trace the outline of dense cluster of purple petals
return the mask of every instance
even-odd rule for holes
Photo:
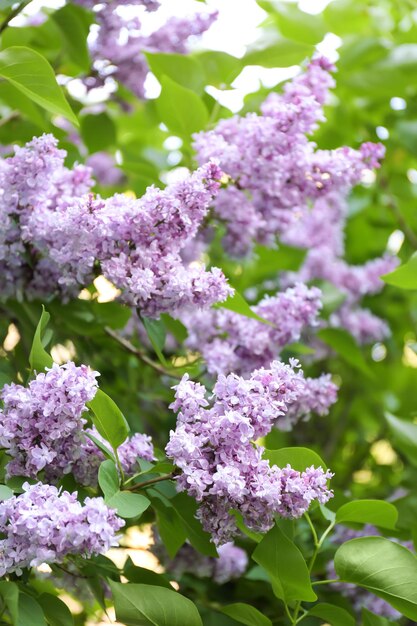
[[[149,32],[149,28],[142,28],[147,24],[148,11],[156,11],[160,3],[155,0],[115,0],[98,3],[91,0],[75,0],[88,9],[94,9],[96,21],[99,27],[95,37],[90,46],[90,51],[93,61],[94,74],[85,80],[86,86],[90,88],[102,86],[110,76],[128,88],[139,98],[145,98],[145,80],[150,70],[144,53],[174,53],[185,54],[188,49],[188,41],[192,38],[200,35],[208,29],[217,18],[217,12],[199,12],[187,17],[169,17],[163,25]],[[142,6],[145,10],[126,13],[122,10],[125,5]]]
[[[360,308],[359,301],[363,296],[379,292],[384,285],[379,276],[392,270],[398,262],[396,258],[388,256],[373,260],[362,266],[350,266],[344,259],[344,230],[347,213],[347,196],[353,186],[362,180],[364,173],[378,167],[385,148],[379,144],[365,143],[357,150],[347,147],[331,150],[318,150],[308,136],[324,118],[323,108],[329,88],[333,86],[332,66],[325,58],[312,59],[305,72],[285,85],[282,94],[272,93],[261,107],[261,115],[250,113],[243,117],[236,116],[219,122],[215,129],[197,135],[194,141],[200,163],[216,156],[223,171],[231,177],[233,183],[221,190],[214,201],[214,214],[225,226],[224,247],[229,254],[236,257],[248,255],[255,243],[274,247],[277,236],[286,244],[307,249],[307,256],[299,272],[282,276],[279,284],[281,288],[300,282],[329,281],[347,297],[344,305],[330,320],[331,325],[345,328],[362,344],[383,340],[389,333],[387,325],[369,311]]]
[[[96,378],[98,374],[84,365],[77,367],[70,362],[61,366],[55,365],[44,373],[40,373],[29,384],[27,388],[17,384],[5,385],[1,393],[1,398],[4,404],[0,422],[0,447],[4,448],[11,459],[5,468],[9,476],[18,475],[34,478],[43,469],[49,481],[70,472],[77,460],[79,448],[82,442],[82,428],[86,421],[81,415],[87,411],[86,403],[92,400],[97,390]]]
[[[268,366],[280,353],[286,345],[300,340],[302,332],[318,325],[317,317],[322,307],[320,290],[315,287],[308,288],[301,282],[292,287],[272,297],[267,296],[252,308],[255,313],[271,324],[269,325],[226,309],[213,309],[208,311],[184,314],[181,318],[188,330],[187,348],[201,352],[207,364],[208,371],[213,374],[227,374],[231,372],[247,377],[255,369]]]
[[[223,584],[239,577],[243,575],[248,565],[248,558],[246,552],[232,542],[225,543],[217,548],[218,554],[217,558],[205,556],[199,553],[188,543],[184,544],[179,550],[173,559],[169,558],[162,544],[158,541],[152,549],[168,573],[179,580],[184,574],[192,574],[200,578],[209,578],[218,584]]]
[[[0,293],[2,297],[25,295],[40,298],[58,295],[64,298],[74,297],[100,273],[122,290],[124,301],[137,307],[146,315],[156,317],[162,312],[176,312],[189,307],[201,308],[226,299],[231,291],[221,270],[214,268],[207,272],[202,264],[187,265],[181,258],[181,251],[196,233],[207,213],[214,196],[219,190],[222,173],[213,161],[182,180],[162,190],[150,186],[143,197],[136,200],[119,193],[105,200],[87,193],[92,183],[88,168],[76,166],[70,171],[64,165],[65,152],[57,149],[55,140],[50,134],[35,139],[23,148],[16,148],[14,156],[1,162],[0,169],[1,188],[0,213],[4,226],[0,241]]]
[[[80,555],[86,557],[106,552],[110,547],[117,544],[116,535],[125,522],[116,516],[115,510],[107,508],[102,498],[86,498],[82,505],[77,499],[77,493],[59,492],[56,487],[44,484],[30,485],[26,483],[23,487],[23,493],[0,503],[0,576],[12,573],[21,574],[23,568],[38,566],[44,563],[60,563],[69,555]]]
[[[230,540],[237,531],[232,509],[240,512],[246,525],[253,530],[266,531],[273,525],[275,514],[291,518],[300,517],[315,499],[324,504],[333,495],[326,484],[332,473],[321,468],[310,467],[301,473],[289,467],[279,468],[263,458],[263,448],[254,442],[269,432],[275,422],[285,416],[291,404],[299,400],[303,387],[303,375],[293,369],[298,365],[296,361],[288,365],[274,361],[269,369],[257,369],[247,381],[234,374],[219,376],[213,390],[212,403],[208,403],[205,386],[190,381],[186,375],[176,388],[176,396],[171,408],[178,413],[176,431],[171,431],[166,453],[182,472],[176,480],[179,491],[186,491],[200,503],[197,515],[215,543],[220,545]]]
[[[86,403],[92,400],[97,390],[96,378],[98,374],[84,365],[77,367],[71,362],[61,366],[55,365],[44,373],[39,374],[29,384],[27,388],[17,384],[5,385],[0,396],[4,405],[0,415],[0,445],[12,459],[6,465],[7,476],[23,476],[34,479],[43,470],[47,482],[55,483],[64,475],[72,472],[77,481],[85,486],[96,486],[99,465],[105,458],[103,453],[89,436],[91,435],[111,451],[109,445],[100,435],[95,427],[85,429],[86,421],[82,416],[87,410]],[[139,459],[154,460],[154,453],[151,437],[137,432],[125,441],[118,449],[120,463],[125,474],[130,475],[134,473]]]

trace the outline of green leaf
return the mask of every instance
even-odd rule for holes
[[[167,365],[166,359],[163,354],[163,350],[165,345],[166,335],[166,331],[163,320],[156,320],[144,317],[141,317],[142,322],[148,335],[150,341],[161,363],[165,366]]]
[[[119,476],[116,467],[115,463],[111,460],[104,460],[100,465],[98,472],[98,482],[101,489],[106,499],[110,498],[119,491]]]
[[[347,542],[340,546],[336,553],[334,563],[336,572],[342,581],[352,583],[364,588],[385,600],[405,616],[413,620],[417,620],[417,559],[409,550],[398,544],[382,537],[362,537]]]
[[[264,615],[258,610],[250,605],[243,603],[235,603],[220,608],[219,610],[223,613],[231,617],[238,622],[246,625],[247,626],[272,626],[271,620]]]
[[[116,509],[119,516],[123,518],[136,518],[142,515],[145,510],[150,506],[150,500],[145,496],[140,494],[132,493],[128,491],[118,491],[113,495],[105,499],[107,505],[111,508]]]
[[[243,68],[242,60],[224,52],[213,50],[209,50],[207,51],[199,52],[197,58],[201,63],[206,77],[207,83],[216,87],[219,88],[230,85],[240,73]]]
[[[395,448],[396,447],[407,456],[409,460],[413,465],[417,465],[417,424],[412,423],[398,418],[387,412],[385,414],[385,418],[393,435]]]
[[[19,610],[18,606],[19,598],[19,590],[17,584],[13,582],[4,581],[0,581],[0,594],[10,614],[14,626],[17,626],[18,622]]]
[[[103,444],[104,443],[95,437],[95,436],[88,432],[85,432],[85,436],[93,442],[103,453],[105,457],[105,458],[110,460],[114,463],[116,463],[116,458],[113,452],[107,446]]]
[[[208,122],[208,112],[202,100],[195,92],[180,85],[175,82],[165,75],[160,81],[162,86],[160,97],[156,100],[156,108],[161,120],[168,128],[172,132],[189,142],[191,135],[196,132],[205,128]]]
[[[412,290],[417,289],[417,253],[414,253],[409,260],[409,261],[395,269],[394,271],[380,277],[386,283],[403,289]]]
[[[171,501],[172,506],[174,507],[183,525],[185,531],[190,542],[195,549],[205,555],[216,557],[218,556],[215,546],[210,540],[210,535],[204,531],[200,523],[195,517],[197,506],[194,500],[184,493],[178,493]]]
[[[53,12],[51,16],[60,29],[63,40],[63,46],[67,51],[70,59],[86,72],[90,70],[90,58],[87,43],[87,39],[89,31],[89,26],[84,18],[85,12],[81,8],[73,4],[68,4],[58,10]]]
[[[168,77],[177,84],[194,91],[199,94],[203,92],[204,86],[204,70],[197,58],[181,54],[153,53],[145,53],[151,70],[161,83],[164,76]]]
[[[12,489],[5,485],[0,485],[0,501],[2,501],[10,499],[14,495]]]
[[[225,301],[214,305],[214,308],[224,308],[230,310],[246,317],[251,318],[268,325],[272,326],[273,324],[267,320],[257,315],[251,308],[243,296],[236,290],[235,290],[233,295],[231,296]]]
[[[314,48],[310,45],[282,38],[268,46],[256,45],[251,47],[243,59],[245,65],[258,65],[269,68],[282,67],[287,67],[299,63],[307,57],[311,56]]]
[[[321,14],[313,15],[300,10],[296,5],[282,2],[278,0],[267,1],[265,0],[258,0],[258,4],[265,10],[272,13],[274,20],[277,24],[280,31],[284,37],[306,44],[316,44],[321,41],[328,30]]]
[[[80,119],[82,137],[90,153],[93,153],[105,150],[110,147],[116,145],[117,141],[117,137],[116,128],[114,123],[107,113],[103,112],[96,115],[91,114],[83,115]]]
[[[69,609],[65,603],[57,597],[48,593],[44,593],[39,596],[38,600],[50,626],[74,626],[74,619]]]
[[[355,626],[356,622],[353,616],[344,609],[338,606],[326,603],[319,603],[309,610],[308,615],[318,617],[330,624],[334,626]]]
[[[384,528],[395,529],[396,524],[398,517],[398,513],[396,507],[391,503],[380,500],[355,500],[342,505],[336,512],[336,523],[350,522],[370,524]]]
[[[12,84],[8,82],[0,82],[0,101],[4,102],[13,110],[18,110],[22,115],[27,117],[32,122],[42,129],[46,129],[48,126],[41,111],[37,105]]]
[[[113,595],[117,620],[124,623],[134,626],[203,626],[201,618],[195,605],[187,598],[174,591],[159,586],[138,584],[122,584],[108,580]]]
[[[157,500],[153,500],[153,505],[157,513],[157,525],[159,533],[166,549],[171,559],[173,559],[181,546],[184,544],[187,538],[187,534],[181,519],[175,509],[171,506],[166,506]]]
[[[42,305],[42,313],[38,324],[35,333],[29,357],[29,361],[32,371],[42,372],[46,368],[50,368],[53,364],[53,360],[49,353],[46,352],[42,339],[47,325],[51,316]]]
[[[135,566],[129,556],[124,566],[123,575],[132,583],[136,583],[160,586],[170,589],[173,588],[165,576],[143,567]]]
[[[12,84],[34,102],[55,115],[62,115],[78,127],[78,121],[65,98],[56,80],[53,69],[44,57],[32,49],[20,46],[14,46],[0,51],[0,76]]]
[[[316,333],[317,337],[332,348],[336,352],[350,365],[369,377],[373,377],[373,374],[366,362],[360,349],[354,339],[347,331],[336,328],[323,328]]]
[[[255,549],[252,555],[253,559],[266,570],[273,584],[274,591],[278,597],[288,602],[296,600],[311,602],[315,601],[317,597],[311,585],[309,572],[303,556],[297,546],[275,525],[265,536]]]
[[[302,447],[288,447],[275,450],[265,450],[263,456],[270,461],[270,465],[276,465],[281,468],[285,468],[288,463],[294,469],[301,472],[305,471],[309,467],[313,465],[317,468],[321,466],[325,470],[327,469],[325,464],[319,455],[312,450]]]
[[[100,389],[98,389],[94,398],[87,405],[94,414],[92,420],[101,436],[105,438],[111,445],[115,449],[124,442],[129,432],[129,426],[124,416],[113,400],[105,393]]]
[[[44,614],[40,605],[34,598],[24,593],[20,593],[18,601],[18,619],[17,626],[47,626]]]

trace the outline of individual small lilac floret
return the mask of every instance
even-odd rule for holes
[[[72,361],[60,366],[55,364],[44,373],[40,373],[29,384],[27,388],[16,384],[5,385],[1,393],[1,398],[4,404],[1,414],[0,431],[0,445],[12,459],[6,466],[7,476],[20,475],[34,478],[42,469],[51,479],[70,472],[77,457],[77,451],[82,439],[81,432],[86,420],[82,418],[82,414],[87,411],[86,403],[93,399],[97,390],[97,373],[84,365],[77,367]]]
[[[60,563],[69,555],[78,555],[85,557],[104,553],[112,546],[117,545],[117,533],[124,524],[114,511],[106,506],[102,498],[86,498],[83,505],[77,499],[77,493],[60,492],[56,487],[40,483],[33,485],[25,483],[23,493],[0,503],[0,532],[3,537],[0,541],[0,577],[13,572],[21,576],[23,568],[38,566],[44,563]]]
[[[269,370],[257,369],[247,381],[233,374],[218,377],[210,404],[205,397],[205,389],[200,383],[192,383],[186,374],[176,388],[176,397],[170,408],[178,412],[176,431],[171,431],[166,453],[182,472],[177,479],[177,490],[186,492],[200,503],[197,516],[216,544],[220,545],[229,541],[238,530],[230,509],[239,510],[247,527],[264,532],[273,526],[275,514],[295,519],[305,513],[314,499],[324,504],[332,495],[326,484],[332,473],[313,466],[300,473],[289,466],[282,468],[271,466],[268,460],[262,458],[263,448],[255,444],[255,440],[267,434],[278,419],[285,415],[302,394],[304,381],[302,373],[293,370],[299,364],[293,360],[290,366],[274,361]]]

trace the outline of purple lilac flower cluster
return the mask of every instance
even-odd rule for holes
[[[223,300],[232,292],[221,270],[214,268],[207,272],[202,264],[186,265],[181,258],[181,250],[196,233],[207,213],[213,198],[219,190],[222,173],[214,162],[208,163],[183,180],[162,190],[150,186],[143,197],[137,200],[118,194],[105,200],[86,195],[92,183],[88,169],[78,165],[69,171],[64,165],[65,152],[57,149],[55,140],[50,134],[35,139],[23,148],[16,148],[14,156],[1,162],[0,169],[1,188],[0,212],[4,225],[0,242],[0,293],[2,297],[17,296],[23,292],[30,297],[43,298],[58,295],[64,298],[74,297],[100,273],[122,290],[124,301],[139,308],[144,315],[156,317],[163,312],[174,312],[191,307],[201,308]]]
[[[117,533],[125,522],[117,517],[115,511],[107,507],[102,498],[86,498],[83,505],[77,499],[77,493],[59,492],[56,487],[42,484],[30,485],[25,483],[23,493],[0,503],[0,532],[3,538],[0,539],[0,577],[14,572],[20,576],[23,568],[38,566],[43,563],[60,563],[69,555],[80,555],[87,557],[105,552],[112,546],[117,544]]]
[[[216,156],[222,168],[233,180],[235,185],[223,190],[218,196],[215,203],[216,214],[226,225],[227,231],[224,243],[229,253],[235,256],[247,254],[255,241],[265,245],[274,245],[276,236],[284,233],[293,222],[309,212],[311,203],[332,193],[344,193],[354,184],[360,181],[364,169],[375,166],[384,152],[381,145],[365,144],[358,150],[345,147],[334,150],[316,150],[314,143],[309,141],[306,135],[315,129],[318,121],[324,119],[322,109],[328,89],[335,84],[329,72],[333,67],[326,59],[317,58],[312,60],[304,73],[285,85],[283,95],[271,94],[261,107],[262,115],[250,113],[243,117],[236,116],[219,122],[214,130],[197,134],[194,144],[200,164]]]
[[[72,472],[77,481],[86,486],[96,486],[99,465],[105,458],[103,453],[87,435],[91,435],[110,449],[108,444],[99,434],[95,427],[84,429],[86,421],[82,416],[87,410],[86,403],[94,398],[97,388],[96,378],[98,374],[84,365],[77,367],[71,362],[61,366],[55,365],[44,373],[39,374],[29,384],[27,388],[16,384],[5,385],[0,395],[4,404],[0,424],[0,445],[11,458],[6,467],[7,475],[34,478],[43,470],[47,481],[55,483],[64,475]],[[138,433],[125,441],[117,450],[123,471],[128,475],[134,474],[139,459],[154,460],[154,452],[151,437]]]
[[[351,601],[355,611],[360,614],[363,607],[380,616],[396,620],[400,618],[401,614],[387,602],[366,590],[349,583],[333,583],[332,587],[340,592]],[[380,536],[379,530],[371,525],[366,525],[360,530],[355,530],[338,526],[332,537],[332,541],[338,545],[359,537]],[[337,578],[333,563],[327,565],[327,575],[329,579],[333,579]],[[414,546],[412,541],[400,542],[396,539],[390,539],[400,543],[406,548],[414,552]]]
[[[77,461],[78,450],[82,441],[82,429],[86,421],[81,415],[87,411],[86,403],[94,398],[97,390],[96,378],[98,374],[84,365],[76,367],[73,362],[60,366],[55,364],[46,373],[40,373],[29,384],[27,388],[17,384],[5,385],[1,393],[1,398],[4,404],[0,424],[0,445],[12,459],[6,466],[7,476],[20,475],[33,478],[44,469],[49,481],[69,472]]]
[[[178,580],[185,574],[192,574],[200,578],[209,578],[218,584],[223,584],[239,577],[243,575],[248,565],[248,558],[246,552],[232,542],[225,543],[217,548],[218,554],[217,558],[205,556],[199,553],[188,543],[184,544],[179,550],[173,559],[169,558],[163,545],[159,540],[153,546],[152,550],[161,562],[167,572]]]
[[[333,474],[320,468],[310,467],[301,473],[289,467],[279,468],[262,457],[264,449],[253,442],[268,433],[277,419],[285,415],[290,405],[299,399],[303,386],[302,374],[293,370],[298,364],[295,360],[290,366],[274,361],[269,370],[257,369],[247,381],[233,374],[219,376],[213,390],[211,405],[206,398],[206,388],[198,383],[191,382],[186,374],[176,388],[176,398],[171,407],[178,415],[176,431],[171,431],[166,452],[182,472],[177,479],[177,490],[186,491],[200,503],[197,515],[215,543],[220,545],[231,540],[237,529],[232,509],[240,512],[246,525],[252,529],[264,532],[273,526],[275,514],[291,518],[300,517],[315,499],[324,504],[333,495],[326,484]]]
[[[215,155],[225,173],[231,176],[233,183],[218,193],[214,205],[215,216],[226,226],[224,245],[229,254],[237,257],[249,254],[255,242],[274,247],[277,235],[284,243],[309,250],[300,272],[283,276],[279,282],[282,289],[299,281],[328,280],[346,295],[346,301],[330,320],[332,326],[346,328],[361,344],[382,340],[390,333],[387,325],[368,310],[360,308],[359,301],[362,296],[379,292],[384,285],[379,276],[392,270],[398,261],[389,255],[361,266],[350,266],[344,259],[344,229],[347,212],[346,198],[353,185],[360,183],[365,171],[378,167],[385,148],[380,144],[365,143],[357,151],[346,146],[335,150],[319,150],[307,137],[324,118],[323,107],[328,91],[334,84],[330,73],[332,66],[326,59],[318,58],[312,60],[304,73],[285,85],[282,95],[271,94],[261,107],[261,116],[251,113],[242,118],[237,116],[219,122],[214,130],[198,134],[194,139],[199,161],[203,162]]]
[[[286,345],[300,340],[302,331],[318,326],[317,317],[322,307],[320,290],[315,287],[308,288],[301,282],[292,287],[272,297],[267,296],[254,307],[252,311],[272,324],[269,325],[224,309],[215,309],[199,313],[187,313],[180,317],[187,327],[189,335],[185,345],[193,350],[198,350],[206,360],[208,371],[213,374],[234,372],[245,377],[258,367],[268,367]]]
[[[217,12],[201,12],[182,18],[172,16],[160,27],[146,34],[143,26],[147,24],[148,11],[158,10],[159,2],[152,0],[116,0],[101,2],[90,0],[75,0],[79,4],[94,11],[97,23],[99,27],[98,32],[90,47],[95,73],[84,81],[89,88],[102,86],[108,77],[112,77],[128,88],[139,98],[145,98],[145,81],[149,71],[149,67],[144,53],[174,53],[185,54],[188,50],[188,41],[192,38],[200,35],[210,27],[217,17]],[[138,17],[138,10],[133,17],[131,12],[127,15],[123,10],[124,5],[142,5],[145,9]]]

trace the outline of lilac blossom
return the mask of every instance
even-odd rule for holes
[[[113,186],[121,184],[123,182],[124,178],[123,172],[119,169],[113,156],[105,151],[100,151],[89,156],[86,162],[87,166],[91,168],[94,176],[100,185],[105,186]]]
[[[42,469],[50,480],[70,472],[78,456],[78,450],[82,440],[82,429],[86,421],[82,416],[87,410],[86,403],[93,399],[97,390],[96,378],[98,374],[84,365],[77,367],[70,362],[61,366],[55,364],[44,373],[39,373],[29,384],[27,388],[17,384],[5,385],[1,393],[1,398],[4,404],[0,424],[0,445],[11,458],[6,467],[7,476],[20,475],[34,478]]]
[[[197,12],[196,14],[181,18],[173,16],[168,18],[162,26],[149,32],[148,19],[148,11],[157,11],[159,3],[153,0],[115,0],[98,3],[88,0],[76,0],[79,4],[94,10],[98,31],[90,46],[90,51],[93,61],[94,74],[84,80],[87,88],[101,87],[109,77],[116,79],[140,98],[145,98],[145,81],[149,72],[149,68],[144,52],[185,54],[188,50],[188,43],[192,38],[200,35],[210,27],[217,17],[217,12]],[[136,10],[133,17],[131,11],[128,17],[122,9],[124,5],[142,5],[145,10],[140,13]]]
[[[31,141],[25,148],[17,148],[14,156],[1,162],[2,193],[0,197],[0,210],[5,228],[0,241],[0,267],[3,271],[0,286],[1,297],[17,296],[24,291],[28,297],[42,298],[58,295],[65,300],[74,297],[100,273],[122,290],[124,301],[140,309],[143,315],[158,317],[161,312],[177,312],[182,309],[207,307],[215,302],[224,300],[232,293],[221,270],[212,267],[208,272],[202,264],[186,264],[180,252],[195,235],[206,216],[213,198],[218,191],[222,173],[214,162],[209,163],[184,179],[162,190],[150,186],[142,198],[136,200],[119,193],[105,200],[87,193],[92,184],[89,169],[77,165],[70,171],[63,164],[65,152],[57,149],[55,139],[49,134]]]
[[[281,469],[262,457],[264,449],[253,442],[269,432],[276,420],[287,413],[289,406],[299,398],[303,385],[303,374],[294,370],[298,364],[294,359],[289,366],[274,361],[269,370],[257,369],[247,381],[233,374],[219,376],[213,390],[213,397],[210,404],[206,398],[206,390],[203,385],[191,382],[186,374],[176,388],[176,397],[170,408],[178,412],[176,431],[171,431],[166,453],[182,472],[176,480],[178,491],[186,491],[200,503],[197,515],[215,543],[220,545],[229,541],[237,531],[231,509],[238,510],[249,528],[263,532],[272,527],[275,514],[291,518],[301,517],[315,499],[324,504],[332,495],[327,486],[327,481],[333,474],[320,468],[311,467],[300,473],[289,466]]]
[[[348,147],[331,150],[319,150],[307,137],[317,126],[317,122],[323,120],[323,106],[329,89],[334,84],[329,72],[333,68],[326,59],[316,58],[311,61],[305,72],[286,84],[282,95],[272,94],[261,107],[261,115],[250,113],[243,118],[236,116],[220,121],[215,129],[196,135],[194,144],[199,162],[203,163],[214,156],[219,159],[221,167],[234,183],[220,193],[214,204],[214,214],[226,225],[225,248],[232,256],[241,256],[250,252],[253,242],[273,246],[278,235],[282,235],[299,216],[309,212],[311,204],[320,199],[335,194],[346,195],[352,186],[360,181],[364,170],[377,166],[384,150],[380,144],[364,144],[358,151]]]
[[[167,573],[179,580],[185,574],[192,574],[200,578],[209,578],[218,584],[224,584],[243,575],[248,565],[248,558],[246,552],[232,542],[225,543],[217,548],[218,554],[217,558],[207,556],[200,554],[188,543],[184,544],[179,550],[173,559],[169,558],[163,545],[160,541],[157,541],[152,550],[162,563]]]
[[[185,345],[189,348],[200,351],[205,359],[209,373],[216,374],[233,372],[247,377],[254,369],[268,366],[288,344],[299,341],[303,331],[318,326],[317,318],[322,306],[320,290],[315,287],[308,288],[303,284],[299,283],[292,287],[271,297],[267,296],[254,307],[252,311],[272,324],[269,325],[225,309],[210,310],[200,313],[196,312],[185,314],[181,318],[188,330],[189,335]]]
[[[77,499],[77,493],[60,492],[56,487],[40,483],[33,485],[25,484],[23,493],[0,503],[0,531],[3,537],[0,541],[0,577],[13,572],[20,576],[24,568],[38,566],[43,563],[61,563],[68,555],[79,555],[86,557],[104,553],[112,546],[117,545],[117,533],[125,522],[117,517],[115,511],[107,507],[102,498],[85,498],[83,505]]]

